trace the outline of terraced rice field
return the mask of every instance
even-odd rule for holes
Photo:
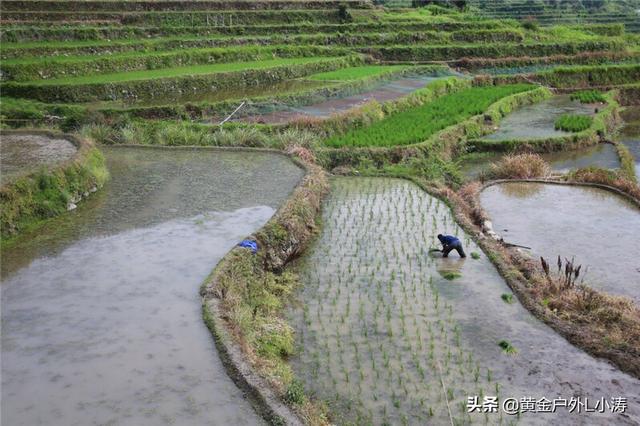
[[[454,253],[449,260],[429,253],[429,248],[437,246],[436,234],[443,232],[460,236],[469,254],[479,249],[456,224],[447,206],[409,182],[383,178],[338,178],[333,181],[332,193],[323,209],[323,231],[307,256],[296,265],[304,286],[290,315],[297,332],[299,352],[293,361],[294,368],[312,394],[328,402],[342,424],[442,424],[511,423],[516,419],[502,414],[469,413],[467,403],[468,395],[545,396],[552,398],[567,392],[591,395],[616,391],[612,379],[634,396],[640,389],[640,381],[621,374],[611,377],[611,367],[578,351],[542,323],[533,320],[519,302],[507,302],[510,291],[483,253],[476,259],[459,259]],[[553,421],[580,425],[580,419],[558,409]],[[590,420],[599,425],[614,421],[615,417],[594,417]],[[542,420],[525,413],[519,420],[528,424]],[[514,352],[508,353],[499,344],[507,341]],[[628,420],[632,422],[640,419],[637,409]]]
[[[8,186],[5,174],[14,172],[3,153],[2,208],[2,424],[309,424],[317,425],[640,424],[640,315],[632,252],[638,224],[632,208],[615,195],[587,197],[571,186],[545,197],[546,189],[519,193],[512,182],[483,191],[487,212],[475,204],[486,179],[538,178],[596,183],[638,201],[637,113],[640,47],[632,0],[556,5],[549,2],[474,0],[438,5],[407,1],[335,0],[3,0],[0,4],[0,126],[64,131],[95,142],[106,154],[112,178],[102,190],[84,194],[87,168],[79,163],[54,172],[42,166],[67,159],[74,151],[47,138],[33,146],[33,135],[11,139],[17,165],[39,173]],[[553,412],[486,410],[478,405],[492,401],[566,401]],[[539,254],[569,256],[593,264],[591,273],[569,270],[563,277],[538,262]],[[458,235],[468,257],[441,257],[438,233]],[[486,219],[522,244],[533,246],[530,255],[496,239]],[[568,401],[601,401],[603,409],[571,414]],[[119,144],[182,146],[174,149],[106,147]],[[598,261],[596,241],[617,242]],[[569,247],[556,240],[577,223]],[[628,123],[618,134],[619,113]],[[248,152],[258,147],[281,152]],[[562,114],[580,114],[557,123]],[[225,146],[215,152],[201,146]]]
[[[506,96],[533,89],[531,85],[514,85],[512,86],[486,87],[472,88],[444,96],[422,106],[410,109],[390,116],[365,128],[352,130],[343,135],[329,139],[326,143],[330,146],[336,147],[349,146],[388,146],[413,144],[423,142],[436,132],[470,117],[482,113],[489,105]]]

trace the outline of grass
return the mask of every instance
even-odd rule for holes
[[[476,260],[480,259],[481,255],[477,252],[471,252],[470,256],[474,259]]]
[[[24,84],[33,85],[69,85],[92,84],[103,84],[130,81],[156,79],[177,77],[191,75],[202,75],[227,72],[232,72],[253,69],[262,69],[283,66],[297,65],[332,60],[336,58],[330,57],[306,57],[304,58],[282,58],[267,60],[199,65],[150,70],[126,72],[87,76],[58,78],[54,79],[25,82]]]
[[[526,179],[546,176],[551,172],[551,168],[539,154],[517,154],[515,155],[507,155],[501,158],[497,163],[493,163],[487,174],[489,178],[498,179]]]
[[[377,76],[409,68],[408,66],[394,65],[389,66],[377,65],[369,65],[367,66],[353,67],[311,75],[309,78],[314,80],[329,81],[347,81],[361,79],[367,77]]]
[[[335,136],[327,140],[326,144],[331,147],[358,146],[392,146],[413,144],[423,142],[438,131],[485,111],[491,104],[504,97],[512,94],[533,89],[531,85],[520,84],[494,87],[474,87],[444,96],[424,105],[412,108],[403,112],[392,114],[383,119],[367,127],[354,129],[342,135]]]
[[[585,115],[569,114],[563,114],[557,118],[554,124],[556,129],[571,132],[579,132],[587,129],[591,126],[593,122],[593,117]]]
[[[579,91],[574,93],[570,95],[571,100],[578,100],[582,103],[602,103],[606,101],[604,96],[601,92],[594,90],[585,90]]]

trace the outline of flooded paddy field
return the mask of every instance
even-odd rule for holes
[[[38,135],[4,134],[0,136],[0,183],[3,183],[18,176],[32,172],[43,166],[52,166],[73,158],[77,151],[77,147],[69,140],[62,138],[53,138],[43,135]]]
[[[635,106],[633,107],[627,107],[623,113],[621,114],[625,124],[620,134],[620,140],[630,151],[635,159],[636,169],[636,176],[640,178],[640,107]]]
[[[515,110],[510,114],[503,118],[495,132],[484,137],[485,139],[494,140],[533,139],[554,137],[570,135],[571,133],[555,129],[555,121],[561,114],[570,114],[593,115],[597,106],[587,104],[583,104],[576,100],[571,100],[569,95],[559,95],[531,105],[524,106]]]
[[[283,124],[297,119],[313,117],[318,118],[323,118],[355,108],[373,100],[380,102],[384,102],[400,98],[422,88],[430,82],[442,78],[437,76],[418,76],[408,76],[394,80],[382,82],[372,88],[356,94],[327,100],[310,105],[298,107],[285,107],[281,110],[270,113],[250,116],[239,119],[240,121],[255,123]]]
[[[593,166],[608,169],[615,169],[620,167],[620,160],[616,148],[613,144],[605,143],[582,148],[575,150],[561,151],[539,154],[549,165],[554,172],[565,173],[573,169]],[[461,164],[461,170],[464,176],[470,179],[476,179],[484,172],[490,170],[491,164],[498,161],[503,157],[503,153],[492,153],[488,154],[483,154],[475,159],[467,160],[463,160]]]
[[[291,362],[308,391],[327,401],[331,409],[339,416],[338,423],[353,422],[357,424],[603,424],[635,424],[640,421],[640,381],[620,372],[608,363],[594,359],[576,348],[528,313],[515,299],[509,304],[502,299],[512,293],[490,262],[456,224],[446,205],[407,181],[381,178],[335,178],[322,215],[323,230],[317,241],[296,266],[303,282],[298,305],[290,310],[289,315],[298,337],[298,354]],[[563,409],[544,415],[526,413],[518,417],[504,414],[467,413],[467,397],[484,395],[500,397],[561,398],[581,397],[596,398],[623,395],[629,397],[629,410],[624,414],[572,414]],[[437,233],[457,234],[463,241],[468,257],[461,260],[454,251],[447,260],[429,253],[429,247],[437,247]],[[499,342],[507,342],[513,349],[506,353]]]
[[[640,270],[636,255],[638,245],[637,236],[640,229],[640,209],[632,203],[621,196],[599,188],[533,183],[512,182],[490,186],[481,193],[482,205],[492,220],[495,230],[509,242],[531,247],[534,255],[547,257],[553,265],[558,255],[570,259],[575,256],[576,264],[583,264],[583,270],[588,267],[584,279],[590,286],[613,294],[627,296],[640,303]],[[525,213],[535,211],[535,215]]]
[[[282,155],[211,150],[120,148],[104,149],[112,178],[106,187],[70,213],[49,221],[36,232],[25,235],[2,255],[2,425],[77,425],[102,424],[153,425],[171,424],[186,425],[250,425],[262,423],[247,399],[226,375],[210,335],[201,318],[199,286],[218,261],[238,241],[264,224],[293,189],[304,173]]]

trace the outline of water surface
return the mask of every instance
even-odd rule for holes
[[[577,263],[588,269],[584,279],[592,286],[611,293],[630,297],[640,304],[640,264],[636,255],[640,230],[640,209],[619,195],[598,188],[532,183],[505,183],[486,188],[481,195],[481,202],[493,222],[495,230],[510,242],[531,247],[535,256],[544,256],[554,264],[558,255],[570,259],[574,256]]]
[[[221,257],[242,238],[264,224],[301,178],[302,172],[286,158],[272,154],[202,150],[173,150],[130,148],[105,149],[112,179],[102,190],[85,200],[76,210],[53,220],[33,235],[26,235],[2,257],[2,425],[163,425],[250,425],[262,423],[248,401],[225,374],[211,337],[201,318],[199,286]]]
[[[622,114],[625,124],[621,132],[620,137],[621,142],[626,145],[634,157],[635,159],[635,163],[636,177],[640,177],[640,107],[636,106],[632,107],[627,107]]]
[[[555,129],[555,121],[560,115],[568,113],[573,114],[594,114],[595,110],[597,106],[586,104],[582,104],[576,100],[572,101],[568,95],[559,95],[531,105],[527,105],[517,109],[502,119],[496,132],[483,137],[490,140],[533,139],[554,137],[570,135],[571,133]]]

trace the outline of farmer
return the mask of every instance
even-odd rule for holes
[[[443,257],[448,257],[449,252],[455,249],[458,253],[461,258],[465,258],[466,257],[460,241],[456,236],[438,234],[437,237],[441,243],[443,247],[442,249]]]

